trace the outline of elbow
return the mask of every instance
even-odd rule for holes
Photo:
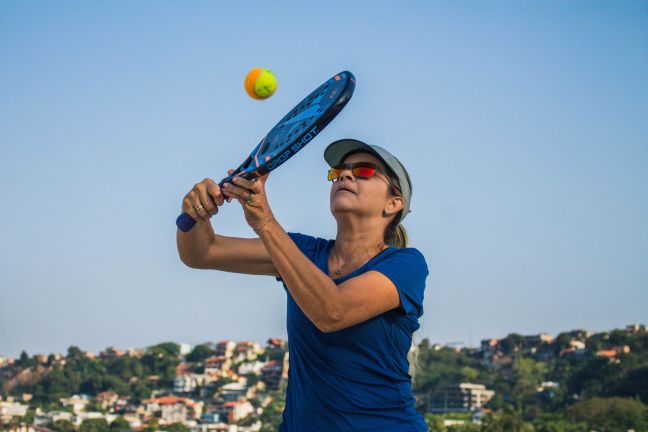
[[[325,315],[320,318],[314,323],[319,330],[324,333],[329,333],[341,330],[345,327],[343,324],[344,320],[342,311],[334,311]]]
[[[182,259],[181,257],[181,261],[188,267],[194,269],[205,270],[213,268],[211,267],[210,267],[205,263],[196,259]]]
[[[197,268],[197,266],[189,259],[185,258],[181,256],[180,258],[183,264],[190,268]]]
[[[196,258],[196,257],[189,254],[185,253],[184,254],[182,250],[179,250],[179,255],[181,262],[187,266],[187,267],[195,269],[200,269],[201,267],[200,263],[199,262]]]

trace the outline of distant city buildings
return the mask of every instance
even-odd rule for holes
[[[620,363],[620,359],[618,357],[623,354],[628,354],[631,350],[628,345],[619,346],[613,347],[606,349],[597,351],[596,356],[600,357],[604,357],[609,359],[611,363],[617,364]]]
[[[195,391],[199,386],[203,386],[211,380],[203,374],[188,373],[184,373],[176,376],[174,380],[174,393],[191,393]]]
[[[538,386],[537,391],[538,393],[542,393],[546,391],[554,389],[558,389],[560,387],[559,383],[551,381],[545,381],[540,384],[540,386]]]
[[[105,359],[116,358],[124,356],[126,353],[123,351],[113,347],[109,347],[104,351],[100,352],[99,357]]]
[[[5,423],[9,422],[13,416],[20,417],[25,416],[29,407],[14,401],[13,398],[9,398],[7,401],[3,401],[0,398],[0,422]]]
[[[231,358],[236,347],[236,342],[229,340],[225,340],[218,343],[215,348],[216,356],[220,357]]]
[[[119,395],[117,393],[109,391],[99,393],[96,397],[96,400],[101,409],[106,410],[111,410],[119,399]]]
[[[560,334],[559,340],[545,333],[524,336],[518,335],[511,335],[503,339],[489,338],[481,341],[480,350],[484,365],[493,370],[497,370],[510,366],[513,362],[515,353],[519,353],[533,356],[537,361],[549,361],[556,357],[569,356],[575,359],[582,359],[589,355],[608,358],[613,363],[620,363],[619,356],[630,352],[630,347],[626,345],[622,346],[614,346],[609,344],[602,349],[597,350],[589,354],[586,342],[593,333],[585,330],[580,329]],[[634,324],[625,327],[625,331],[629,333],[634,334],[647,331],[644,324]]]
[[[230,356],[220,355],[212,356],[205,360],[204,365],[204,372],[207,374],[213,373],[218,374],[228,371],[232,363],[231,354]]]
[[[233,423],[238,421],[244,418],[253,413],[254,409],[252,405],[247,401],[232,401],[224,403],[224,405],[228,423]]]
[[[546,333],[541,333],[536,335],[530,335],[521,337],[519,346],[512,347],[514,351],[518,350],[526,352],[534,353],[541,349],[544,344],[548,345],[554,342],[554,338]],[[493,353],[504,350],[503,344],[505,343],[505,339],[486,339],[481,341],[481,351],[484,353]]]
[[[487,390],[483,384],[461,383],[459,384],[438,386],[429,392],[428,399],[427,410],[432,413],[469,412],[479,411],[496,393],[492,390]]]
[[[626,326],[626,332],[633,334],[642,333],[642,332],[646,332],[646,326],[642,324],[634,324]]]
[[[192,350],[192,346],[189,344],[184,343],[180,343],[179,346],[179,353],[181,356],[185,356],[189,354]]]
[[[276,360],[268,361],[261,371],[262,379],[263,381],[269,389],[278,389],[282,380],[287,380],[288,376],[288,352],[286,352],[282,361]]]
[[[33,428],[12,432],[48,432],[41,426],[61,420],[68,421],[77,426],[88,419],[104,419],[109,423],[119,416],[127,421],[132,429],[140,430],[152,424],[165,425],[180,423],[190,428],[194,432],[251,432],[259,430],[261,424],[248,416],[261,414],[272,403],[277,391],[287,382],[289,365],[288,341],[277,338],[269,338],[264,348],[257,342],[224,340],[217,343],[204,343],[197,352],[188,344],[179,344],[179,356],[172,385],[158,386],[142,401],[131,399],[114,391],[106,391],[93,395],[78,394],[59,399],[60,407],[44,413],[39,408],[32,412],[35,417]],[[591,333],[584,330],[575,330],[553,337],[545,333],[530,335],[513,334],[501,339],[494,338],[482,340],[479,350],[434,344],[429,347],[434,351],[451,348],[456,351],[462,351],[479,360],[488,368],[508,370],[523,355],[530,356],[538,361],[549,361],[555,357],[568,356],[569,361],[579,361],[583,358],[601,357],[618,364],[631,350],[630,346],[619,344],[619,340],[600,333],[594,340],[588,339]],[[465,382],[456,384],[439,386],[421,395],[424,399],[423,404],[431,413],[472,412],[474,422],[487,411],[484,407],[496,393],[480,384]],[[10,370],[5,368],[31,368],[42,373],[50,368],[65,366],[67,357],[56,354],[27,357],[23,355],[18,359],[0,357],[0,372]],[[29,402],[34,396],[24,393],[20,402],[12,398],[0,399],[0,423],[14,423],[29,412]],[[110,346],[96,356],[89,352],[82,353],[88,358],[115,363],[126,361],[122,357],[140,358],[151,354],[153,348],[123,350]],[[536,389],[544,397],[550,397],[557,392],[560,386],[557,382],[543,381]],[[133,384],[142,378],[149,382],[169,382],[168,372],[134,377],[128,383]],[[616,332],[636,334],[647,331],[643,324],[632,324]],[[243,420],[248,426],[235,425]]]
[[[160,424],[184,423],[190,420],[198,420],[202,414],[203,402],[198,402],[189,398],[173,396],[167,396],[143,401],[145,408],[146,417],[149,418],[155,417],[160,419]]]
[[[154,421],[161,425],[180,423],[197,432],[257,432],[262,424],[258,421],[247,427],[233,424],[254,413],[259,414],[273,401],[266,390],[279,388],[288,375],[287,341],[277,338],[270,338],[266,348],[253,341],[238,342],[227,340],[214,344],[202,344],[213,351],[213,355],[201,361],[188,362],[186,359],[192,351],[189,344],[179,344],[179,355],[183,358],[176,366],[172,389],[157,389],[152,392],[151,397],[138,404],[131,403],[130,398],[111,391],[100,392],[94,396],[81,394],[59,399],[62,410],[43,412],[38,408],[35,412],[34,425],[29,429],[22,430],[18,428],[15,432],[51,432],[41,426],[63,420],[79,427],[84,420],[103,419],[109,423],[120,417],[127,421],[132,429],[142,429]],[[11,398],[5,401],[0,398],[0,423],[7,424],[25,416],[30,407]],[[98,361],[109,361],[126,356],[140,358],[148,353],[151,349],[134,349],[122,350],[112,346],[96,355],[90,352],[82,352],[87,358]],[[46,365],[38,367],[64,366],[67,358],[57,354],[32,356],[28,361]],[[0,368],[15,365],[16,359],[1,357]],[[150,375],[145,378],[152,382],[159,382],[160,376]],[[23,394],[23,401],[28,402],[33,395]],[[268,352],[275,358],[281,356],[279,360],[267,359]],[[99,409],[104,412],[95,412],[89,409]],[[32,363],[24,367],[34,367]],[[268,379],[270,386],[263,380]]]
[[[262,372],[262,370],[266,363],[256,360],[258,361],[242,363],[239,367],[238,372],[239,375],[244,375],[253,374],[260,375]]]
[[[63,407],[68,407],[72,409],[73,413],[77,414],[83,412],[90,401],[87,397],[83,398],[78,395],[73,395],[72,397],[60,399],[60,401]]]

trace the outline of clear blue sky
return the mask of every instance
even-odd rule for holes
[[[265,341],[269,336],[285,337],[285,292],[275,278],[186,269],[177,257],[174,222],[184,194],[205,176],[220,180],[296,102],[330,76],[347,68],[357,76],[356,93],[344,112],[308,147],[270,176],[266,188],[273,211],[285,229],[334,239],[336,226],[330,212],[323,149],[331,140],[352,136],[390,149],[408,167],[414,186],[412,212],[405,221],[413,246],[424,252],[430,271],[419,339],[477,345],[481,338],[583,328],[599,331],[648,320],[648,3],[639,1],[489,2],[368,1],[268,2],[173,2],[163,1],[43,2],[0,1],[0,355],[64,352],[71,345],[96,352],[108,346],[141,347],[168,340],[195,343],[225,339]],[[256,65],[273,69],[280,85],[273,98],[259,103],[247,97],[241,84],[247,71]],[[252,237],[237,203],[227,204],[213,221],[217,233]]]

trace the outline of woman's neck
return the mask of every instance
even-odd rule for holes
[[[383,233],[376,230],[366,230],[362,231],[342,230],[338,229],[334,246],[335,250],[335,255],[341,264],[359,261],[367,261],[389,246],[384,243]]]

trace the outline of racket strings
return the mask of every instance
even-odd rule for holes
[[[305,99],[280,121],[281,124],[268,135],[261,144],[261,148],[255,153],[261,163],[273,158],[292,142],[294,137],[299,136],[311,128],[324,111],[333,103],[333,96],[340,91],[339,86],[334,83],[331,85],[327,82]],[[298,125],[291,125],[290,120],[299,115],[313,106],[313,101],[317,101],[317,108],[309,113],[308,117],[304,118]],[[254,158],[250,158],[244,170],[252,170],[258,168]],[[287,132],[286,126],[291,126],[289,134]]]

